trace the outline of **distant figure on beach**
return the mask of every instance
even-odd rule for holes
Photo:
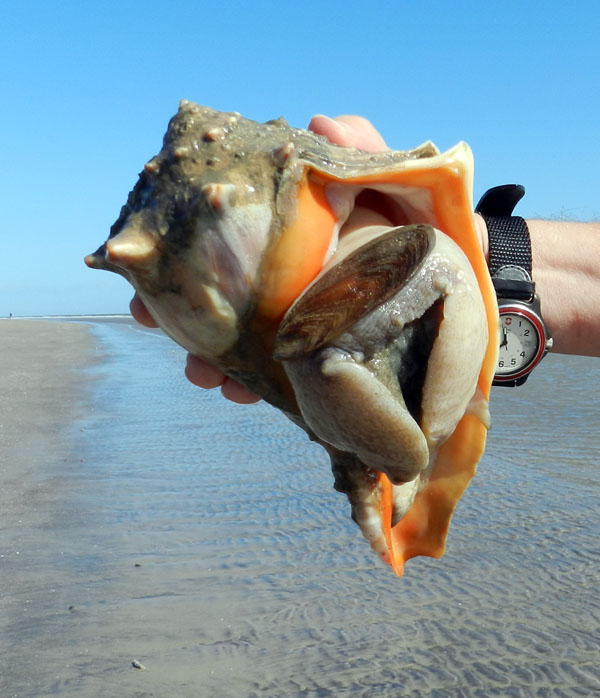
[[[600,224],[537,220],[527,220],[530,235],[536,288],[542,304],[545,320],[554,339],[553,352],[586,356],[600,356]],[[339,145],[351,146],[372,152],[387,150],[383,138],[368,120],[357,116],[343,116],[332,119],[322,116],[312,118],[308,128]],[[245,405],[258,402],[260,398],[238,383],[196,357],[188,355],[186,376],[195,385],[208,389],[220,386],[225,398]],[[140,298],[135,294],[130,306],[133,317],[143,326],[157,327]],[[488,257],[488,235],[484,218],[474,213],[475,228],[484,254]]]
[[[9,319],[13,318],[12,317],[12,312],[10,312],[9,315]]]

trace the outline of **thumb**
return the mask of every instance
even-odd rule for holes
[[[370,121],[363,117],[354,115],[341,115],[333,119],[323,115],[316,115],[311,120],[308,128],[317,134],[325,136],[334,144],[355,147],[370,152],[379,152],[387,150],[388,148],[383,138]]]

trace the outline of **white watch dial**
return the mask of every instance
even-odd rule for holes
[[[540,339],[536,328],[530,320],[524,316],[516,313],[506,312],[501,315],[501,339],[498,363],[497,374],[503,375],[516,373],[530,364],[538,353]]]

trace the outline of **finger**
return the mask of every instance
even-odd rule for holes
[[[195,356],[188,354],[186,363],[185,374],[190,382],[199,387],[207,389],[211,389],[223,385],[227,377],[220,371]]]
[[[221,388],[222,395],[229,400],[241,404],[253,404],[260,401],[260,397],[250,391],[241,384],[227,377]]]
[[[157,323],[153,319],[143,302],[136,293],[129,304],[131,314],[136,321],[137,322],[142,325],[149,328],[154,328],[158,327]]]
[[[227,377],[220,371],[195,356],[188,354],[185,372],[187,378],[195,385],[202,388],[211,389],[222,385],[222,393],[224,397],[232,401],[242,404],[251,404],[261,400],[258,396],[251,392],[242,385]]]
[[[383,138],[370,121],[363,117],[352,115],[341,115],[333,119],[323,115],[315,115],[311,120],[308,128],[318,134],[327,137],[332,143],[359,148],[369,152],[379,152],[387,150],[388,148]]]

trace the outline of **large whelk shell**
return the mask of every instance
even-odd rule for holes
[[[170,123],[161,152],[147,163],[106,243],[86,259],[87,265],[120,273],[132,283],[159,325],[178,343],[253,390],[284,412],[326,448],[331,458],[336,488],[348,494],[354,517],[372,547],[400,575],[405,561],[416,555],[441,556],[454,506],[471,479],[484,447],[488,418],[487,401],[497,354],[497,311],[495,296],[472,223],[472,154],[464,142],[441,154],[431,142],[409,151],[372,154],[331,144],[321,137],[289,127],[282,119],[262,124],[185,102]],[[383,225],[382,213],[401,226]]]

